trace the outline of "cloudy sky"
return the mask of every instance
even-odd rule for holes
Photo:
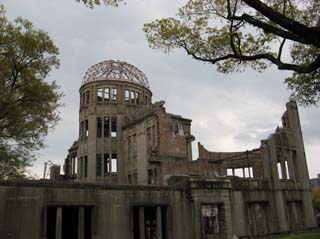
[[[186,0],[129,0],[128,4],[119,8],[99,7],[92,10],[73,0],[1,0],[6,8],[8,18],[12,20],[16,17],[21,16],[33,22],[36,28],[47,31],[53,39],[60,50],[61,65],[59,70],[53,71],[48,79],[57,81],[65,95],[63,101],[66,106],[60,109],[62,120],[54,131],[50,132],[46,140],[47,147],[39,153],[39,158],[32,169],[37,175],[42,175],[44,162],[49,160],[62,165],[68,149],[77,137],[78,131],[78,112],[79,100],[78,91],[83,76],[90,66],[101,61],[110,59],[127,61],[140,69],[147,75],[154,96],[153,101],[165,100],[167,111],[192,119],[192,132],[196,138],[196,142],[200,141],[209,151],[236,151],[260,147],[260,140],[268,137],[280,123],[280,119],[285,109],[289,94],[282,80],[290,73],[281,71],[271,68],[261,74],[249,70],[240,74],[223,75],[217,72],[214,66],[195,61],[188,57],[183,51],[177,50],[168,55],[149,48],[142,29],[144,23],[163,17],[174,16],[178,8],[184,4]],[[304,108],[300,107],[300,112],[310,176],[315,177],[320,171],[320,129],[319,125],[320,109],[315,107]]]

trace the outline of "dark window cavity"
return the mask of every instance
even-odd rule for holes
[[[102,121],[101,117],[97,117],[97,137],[100,138],[102,137]]]
[[[117,119],[116,117],[112,117],[111,120],[111,137],[117,137]]]
[[[104,137],[109,137],[110,135],[110,118],[108,117],[104,117]]]
[[[101,154],[97,154],[96,157],[96,174],[97,176],[101,176],[102,168],[102,156]]]

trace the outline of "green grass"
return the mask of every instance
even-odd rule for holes
[[[276,239],[320,239],[320,232],[311,232],[307,233],[295,234],[285,236],[283,237],[273,237]]]

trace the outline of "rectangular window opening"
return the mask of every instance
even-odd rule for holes
[[[132,147],[131,136],[129,136],[127,140],[128,140],[128,160],[130,160],[132,156]]]
[[[82,94],[82,95],[81,99],[82,97],[81,101],[82,99],[81,103],[82,101],[82,105],[83,107],[86,103],[86,95],[84,91]]]
[[[137,144],[136,140],[137,140],[136,134],[133,134],[132,139],[132,157],[136,157],[137,155]]]
[[[117,119],[116,117],[112,117],[111,120],[111,137],[117,137]]]
[[[203,235],[214,235],[221,234],[222,224],[223,220],[221,219],[223,218],[222,211],[222,206],[220,205],[213,204],[211,205],[202,205],[201,208],[201,213],[202,229]]]
[[[88,135],[88,119],[86,119],[85,122],[85,136],[87,139]]]
[[[104,117],[104,137],[109,137],[110,135],[110,118],[108,117]]]
[[[117,159],[117,155],[116,153],[112,153],[111,166],[111,173],[112,173],[116,174],[118,170]]]
[[[104,89],[104,100],[107,101],[110,99],[110,89],[111,88],[107,87],[105,88]]]
[[[279,179],[283,179],[282,169],[281,164],[280,162],[277,162],[277,167],[278,171]]]
[[[111,99],[112,101],[116,101],[117,99],[117,88],[112,88],[111,91]]]
[[[287,179],[290,179],[289,169],[288,165],[288,161],[285,161],[285,167],[286,171]]]
[[[147,145],[148,149],[150,149],[152,145],[152,136],[151,127],[148,127],[147,130]]]
[[[80,123],[79,136],[80,140],[83,140],[83,136],[85,135],[83,135],[84,129],[84,123],[82,120]]]
[[[90,91],[86,91],[85,95],[86,93],[86,102],[84,103],[89,104],[90,102]]]
[[[102,166],[102,156],[101,154],[97,154],[96,157],[96,174],[97,176],[101,176]]]
[[[125,102],[128,103],[130,102],[130,91],[129,90],[125,90]]]
[[[132,91],[130,93],[131,104],[132,102],[134,105],[135,101],[135,93],[136,92]]]
[[[104,175],[108,175],[110,171],[110,164],[109,153],[105,153],[107,154],[104,154]]]
[[[58,229],[60,229],[61,236],[58,238],[65,239],[78,238],[81,230],[83,234],[83,239],[92,239],[92,219],[93,207],[84,206],[86,207],[78,206],[48,206],[46,209],[46,239],[56,239],[58,235],[56,235]],[[83,217],[79,217],[79,214],[82,212],[79,210],[83,210]],[[80,224],[79,222],[80,218],[84,221]],[[84,226],[83,228],[78,228],[81,224]]]
[[[132,233],[130,238],[137,239],[141,238],[150,239],[154,239],[158,238],[157,236],[157,232],[159,225],[157,225],[158,221],[157,218],[161,218],[161,228],[160,228],[162,236],[161,239],[168,239],[168,229],[167,220],[168,208],[165,206],[138,206],[140,207],[134,206],[132,209],[132,223],[133,228]],[[144,228],[142,228],[140,223],[142,218],[139,217],[143,217],[143,221]],[[156,214],[160,213],[160,215]]]
[[[84,177],[87,177],[88,165],[88,158],[86,155],[84,158]]]
[[[156,127],[154,124],[152,127],[152,144],[154,147],[157,143],[156,132]]]
[[[97,101],[100,102],[102,101],[103,97],[103,88],[98,88],[97,91]]]
[[[100,138],[102,137],[102,121],[101,117],[97,117],[97,137]]]
[[[243,177],[243,169],[241,168],[235,168],[235,176],[242,177]]]

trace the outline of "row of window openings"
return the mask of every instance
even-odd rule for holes
[[[111,137],[117,137],[117,118],[115,117],[97,117],[97,137],[100,138],[101,138],[103,134],[104,137],[109,137],[111,132]],[[80,139],[82,139],[82,140],[87,138],[89,133],[88,120],[88,118],[80,123],[80,133],[79,131]],[[111,125],[110,123],[111,120]]]
[[[111,174],[117,174],[118,170],[118,162],[117,155],[116,153],[112,153],[110,159],[110,155],[109,153],[105,153],[104,155],[103,153],[103,160],[102,158],[102,154],[96,154],[96,175],[98,176],[102,176],[102,172],[103,172],[105,176]],[[102,162],[104,163],[102,166]]]
[[[98,88],[97,91],[97,100],[98,102],[105,101],[116,101],[117,99],[117,95],[118,91],[117,88],[112,88],[107,87],[103,88]]]
[[[85,105],[90,103],[90,90],[88,90],[82,93],[80,101],[82,105]]]
[[[117,88],[112,88],[107,87],[103,88],[98,88],[97,91],[97,100],[98,102],[107,101],[116,101],[117,99]],[[126,103],[139,104],[140,95],[139,92],[131,90],[125,90],[125,94],[124,98]],[[111,90],[111,95],[110,93]]]
[[[281,162],[277,162],[277,167],[278,171],[279,179],[288,179],[292,178],[290,176],[288,165],[288,161],[284,161],[283,163],[283,167],[282,168],[282,164]]]
[[[111,137],[117,137],[117,118],[115,117],[98,117],[96,118],[97,136],[98,138],[105,137],[109,137],[111,131]],[[111,120],[111,125],[110,123]]]
[[[253,168],[251,167],[244,167],[242,168],[228,168],[227,171],[227,176],[236,176],[244,178],[253,178]]]
[[[98,88],[97,91],[97,102],[108,101],[117,101],[118,90],[115,88],[106,87],[104,88]],[[136,91],[130,90],[125,90],[125,94],[124,98],[126,103],[139,104],[140,102],[140,93]],[[83,92],[81,96],[81,105],[85,105],[90,103],[90,90]],[[148,102],[148,96],[145,96],[145,102]]]

